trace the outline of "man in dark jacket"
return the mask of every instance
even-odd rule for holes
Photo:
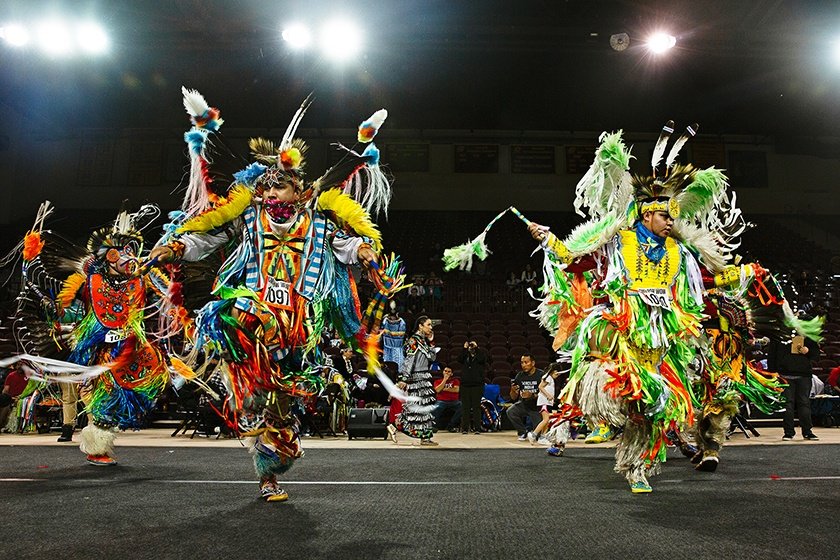
[[[461,432],[465,434],[469,431],[471,422],[473,433],[480,434],[482,426],[481,399],[484,391],[485,377],[488,359],[485,351],[479,347],[475,341],[465,342],[463,350],[458,358],[458,362],[464,365],[461,373],[460,398],[462,405]]]
[[[794,415],[798,416],[803,438],[807,440],[816,440],[820,439],[812,432],[812,425],[810,405],[810,394],[812,379],[812,361],[819,360],[820,350],[818,343],[801,336],[794,336],[790,342],[773,344],[768,355],[768,370],[776,371],[787,380],[788,385],[785,389],[784,396],[786,408],[783,421],[784,429],[783,441],[791,441],[795,437]]]

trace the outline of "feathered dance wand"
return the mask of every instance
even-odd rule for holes
[[[487,234],[492,227],[509,209],[505,209],[489,222],[482,232],[475,238],[462,245],[446,249],[443,256],[444,270],[449,271],[455,268],[470,271],[473,264],[473,258],[478,257],[483,262],[491,252],[484,241]]]
[[[473,258],[478,257],[483,262],[491,252],[485,242],[486,235],[492,227],[503,215],[509,211],[511,212],[528,226],[532,224],[519,210],[512,206],[501,212],[489,222],[483,231],[474,239],[464,244],[445,250],[443,257],[445,271],[449,271],[457,267],[461,270],[465,270],[470,271],[473,264]]]

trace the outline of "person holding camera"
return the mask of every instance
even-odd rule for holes
[[[485,350],[480,348],[475,341],[464,342],[464,348],[456,360],[464,366],[461,375],[460,399],[462,404],[461,433],[466,434],[472,427],[473,434],[481,434],[482,423],[481,399],[483,395],[488,358]]]
[[[536,362],[531,354],[523,354],[520,361],[522,370],[516,375],[511,385],[510,396],[512,401],[517,401],[514,405],[507,409],[506,414],[517,431],[519,441],[526,441],[528,431],[525,425],[525,417],[530,418],[532,427],[536,427],[541,421],[541,415],[537,404],[538,388],[545,372],[536,368]]]

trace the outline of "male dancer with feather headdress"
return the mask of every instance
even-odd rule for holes
[[[114,445],[117,430],[142,428],[159,395],[168,382],[168,373],[160,346],[148,338],[145,327],[146,306],[150,293],[160,297],[168,290],[169,278],[160,272],[143,267],[140,259],[143,248],[142,230],[160,214],[156,206],[146,204],[136,213],[121,212],[112,225],[94,231],[85,250],[42,227],[52,210],[48,202],[41,205],[35,227],[26,235],[22,245],[23,280],[13,327],[17,346],[27,352],[26,361],[33,366],[37,379],[60,382],[64,404],[64,423],[61,441],[71,441],[76,415],[76,398],[81,395],[90,423],[81,431],[81,449],[90,464],[103,466],[116,465]],[[61,325],[61,319],[76,301],[82,301],[84,309],[82,318],[71,326]]]
[[[668,427],[691,425],[697,406],[702,407],[701,420],[718,410],[714,405],[718,393],[713,387],[701,402],[693,392],[692,366],[698,352],[710,366],[706,371],[721,371],[703,325],[710,318],[709,293],[744,292],[767,272],[755,265],[731,266],[731,252],[739,245],[733,241],[745,227],[733,195],[729,199],[726,177],[716,168],[701,170],[674,162],[684,142],[696,133],[697,125],[691,126],[669,151],[663,170],[659,169],[674,123],[668,122],[653,152],[651,176],[631,176],[628,172],[630,155],[619,133],[602,135],[593,166],[577,186],[575,206],[579,213],[586,205],[591,219],[561,241],[540,224],[530,224],[530,232],[546,249],[546,296],[538,312],[542,324],[557,334],[555,341],[571,358],[570,378],[560,398],[570,416],[579,410],[591,421],[625,427],[617,448],[615,470],[625,476],[633,493],[650,493],[649,475],[657,473],[666,456]],[[776,377],[748,369],[746,379],[740,378],[742,392],[779,393]],[[784,304],[773,309],[785,324],[813,334],[820,327],[797,322]]]
[[[182,222],[150,255],[160,261],[197,261],[222,248],[228,248],[212,288],[214,298],[199,309],[189,340],[192,350],[183,360],[173,359],[175,370],[189,378],[200,378],[211,363],[224,380],[228,398],[222,412],[239,434],[253,437],[251,448],[263,498],[269,501],[285,501],[289,495],[277,485],[277,475],[284,473],[302,453],[297,422],[290,409],[294,398],[309,393],[319,383],[317,343],[324,328],[334,327],[344,340],[365,343],[360,306],[350,265],[363,265],[384,294],[399,289],[398,261],[381,266],[381,238],[365,207],[349,195],[357,196],[370,209],[385,208],[391,187],[378,166],[378,150],[370,143],[362,155],[348,150],[343,160],[310,185],[304,181],[305,143],[292,137],[308,105],[308,99],[298,111],[279,145],[261,138],[251,140],[250,147],[257,161],[236,174],[226,197],[220,197],[208,192],[206,147],[221,123],[218,110],[209,107],[198,92],[184,90],[185,104],[195,126],[186,136],[197,172],[191,173]],[[383,109],[359,127],[359,142],[369,143],[387,115]]]

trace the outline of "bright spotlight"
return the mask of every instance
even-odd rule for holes
[[[835,40],[832,46],[833,55],[836,63],[840,64],[840,39],[836,39],[838,40]]]
[[[108,36],[100,26],[94,23],[81,23],[76,30],[76,39],[81,49],[86,52],[92,54],[101,54],[107,51],[110,43]]]
[[[298,50],[307,48],[311,43],[311,34],[308,28],[301,24],[293,24],[283,29],[282,34],[282,38],[294,49]]]
[[[669,34],[662,32],[658,32],[650,37],[647,42],[647,46],[654,54],[661,54],[674,47],[676,43],[676,38]]]
[[[70,32],[65,25],[56,21],[49,21],[39,25],[36,33],[39,46],[43,51],[52,56],[61,56],[69,54],[73,48],[73,44]]]
[[[22,26],[18,24],[8,24],[0,27],[0,37],[13,47],[21,47],[26,45],[29,41],[30,37],[28,31]]]
[[[322,29],[321,36],[321,47],[325,55],[334,60],[347,60],[358,54],[361,48],[361,33],[357,27],[351,22],[336,21],[328,24]]]

